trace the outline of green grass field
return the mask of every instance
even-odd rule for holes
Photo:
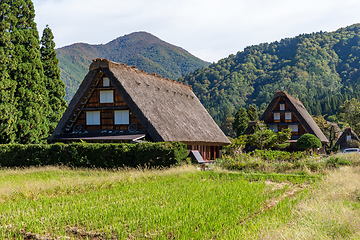
[[[162,170],[122,170],[114,171],[58,168],[54,167],[19,169],[5,169],[0,171],[0,183],[2,187],[0,193],[0,218],[1,224],[0,239],[60,239],[226,239],[257,238],[262,233],[286,223],[292,216],[292,208],[300,201],[307,186],[318,178],[304,175],[264,174],[241,174],[218,170],[202,172],[191,166],[183,166]]]

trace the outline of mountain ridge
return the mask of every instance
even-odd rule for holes
[[[172,79],[176,79],[192,71],[209,65],[210,63],[204,61],[194,56],[187,51],[180,47],[172,45],[149,33],[143,31],[132,33],[119,37],[104,44],[75,43],[61,48],[56,49],[57,54],[59,61],[59,67],[61,71],[61,77],[65,84],[67,93],[66,97],[67,103],[72,98],[81,82],[87,73],[92,59],[97,58],[106,58],[115,62],[125,63],[128,65],[134,65],[140,69],[150,73],[154,72],[165,77]]]
[[[183,83],[192,85],[195,93],[214,119],[220,124],[224,115],[225,109],[229,108],[233,112],[243,106],[256,105],[260,111],[264,110],[277,90],[284,90],[301,101],[312,115],[332,115],[336,113],[338,107],[347,99],[354,97],[360,97],[360,23],[345,27],[332,32],[321,32],[306,34],[301,34],[292,38],[287,38],[272,42],[249,46],[244,49],[204,68],[195,71],[179,79]]]

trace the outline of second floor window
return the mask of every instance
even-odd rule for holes
[[[274,113],[274,120],[276,121],[280,121],[280,113]]]
[[[113,98],[114,100],[113,94],[113,90],[108,90],[104,91],[100,91],[100,103],[113,103]]]

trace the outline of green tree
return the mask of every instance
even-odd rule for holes
[[[353,98],[352,99],[345,101],[343,105],[339,107],[339,111],[337,115],[337,118],[340,122],[347,123],[343,125],[345,126],[348,124],[358,135],[360,132],[360,103],[357,99]]]
[[[66,109],[67,105],[66,101],[64,100],[65,94],[65,85],[62,81],[60,77],[60,71],[58,65],[59,61],[58,61],[55,49],[55,42],[53,41],[54,37],[52,32],[48,25],[45,26],[47,27],[43,30],[43,34],[41,40],[41,48],[40,48],[42,64],[45,77],[46,88],[48,92],[50,106],[52,110],[48,116],[49,122],[50,134],[54,131],[58,122]]]
[[[335,123],[331,122],[325,120],[324,116],[320,115],[318,116],[313,118],[316,123],[327,138],[329,141],[330,142],[326,144],[326,150],[330,150],[329,151],[333,150],[333,148],[338,138],[339,134],[341,131],[341,130]]]
[[[238,137],[243,134],[247,127],[248,127],[248,123],[250,119],[247,112],[245,108],[241,107],[237,112],[235,115],[233,124],[233,128],[236,133],[237,138]]]
[[[10,122],[13,126],[8,129],[16,132],[9,137],[7,133],[2,139],[6,139],[7,142],[15,141],[21,143],[39,142],[41,138],[47,136],[48,132],[48,123],[47,116],[51,110],[48,103],[48,96],[45,85],[39,46],[39,38],[34,18],[35,16],[33,4],[30,0],[22,0],[16,1],[4,0],[1,5],[7,9],[3,13],[2,23],[1,21],[2,32],[6,32],[5,42],[11,40],[5,44],[1,53],[8,56],[1,56],[8,65],[4,67],[6,70],[6,79],[10,79],[16,83],[16,85],[12,83],[4,86],[14,90],[8,96],[14,97],[13,103],[17,111],[13,111],[14,116]]]
[[[290,144],[286,142],[291,138],[291,129],[284,129],[280,132],[277,133],[269,129],[264,125],[256,125],[254,129],[255,130],[253,135],[249,135],[248,138],[250,144],[258,147],[262,150],[265,148],[273,148],[282,149],[288,146]]]
[[[11,29],[12,21],[15,17],[12,11],[11,6],[11,1],[1,1],[0,4],[0,142],[1,144],[13,142],[15,141],[17,128],[16,124],[18,119],[18,114],[16,106],[15,92],[16,92],[17,85],[16,81],[11,78],[10,75],[13,68],[13,63],[11,57],[13,53],[14,46],[11,40]]]
[[[224,114],[220,128],[224,133],[227,136],[231,137],[235,137],[235,133],[233,129],[234,116],[233,118],[233,116],[230,108],[226,108],[224,112]]]
[[[254,121],[258,120],[258,116],[257,109],[252,105],[250,105],[247,110],[248,118],[249,116],[250,121]]]
[[[297,141],[296,144],[295,144],[298,149],[307,150],[309,149],[320,148],[322,147],[322,144],[319,138],[318,139],[315,135],[306,133],[307,134],[302,135]]]

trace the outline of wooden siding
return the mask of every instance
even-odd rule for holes
[[[300,136],[306,133],[307,133],[305,129],[298,119],[295,114],[291,109],[288,103],[280,96],[272,109],[270,114],[266,117],[265,123],[269,125],[277,125],[278,127],[278,131],[282,131],[284,129],[288,128],[289,125],[294,124],[298,124],[298,132],[292,132],[292,135],[300,135]],[[274,113],[280,113],[280,120],[274,120]],[[285,114],[291,112],[291,120],[289,119],[285,119]],[[284,110],[280,110],[280,104],[284,104],[285,105],[285,109]]]
[[[144,129],[144,128],[133,112],[129,109],[127,105],[119,93],[115,89],[112,83],[110,81],[110,85],[105,87],[103,85],[103,79],[101,79],[96,87],[89,100],[81,112],[75,124],[76,125],[81,125],[83,130],[93,130],[110,129],[127,130],[129,125],[133,123],[137,124],[139,129]],[[114,110],[129,110],[129,124],[114,124]],[[100,125],[86,125],[86,111],[100,111]],[[114,101],[111,103],[100,103],[100,90],[112,90],[114,93]]]
[[[210,160],[214,160],[217,158],[221,158],[222,156],[222,147],[220,146],[213,146],[195,145],[188,145],[188,150],[196,150],[200,153],[204,160],[208,161]]]

